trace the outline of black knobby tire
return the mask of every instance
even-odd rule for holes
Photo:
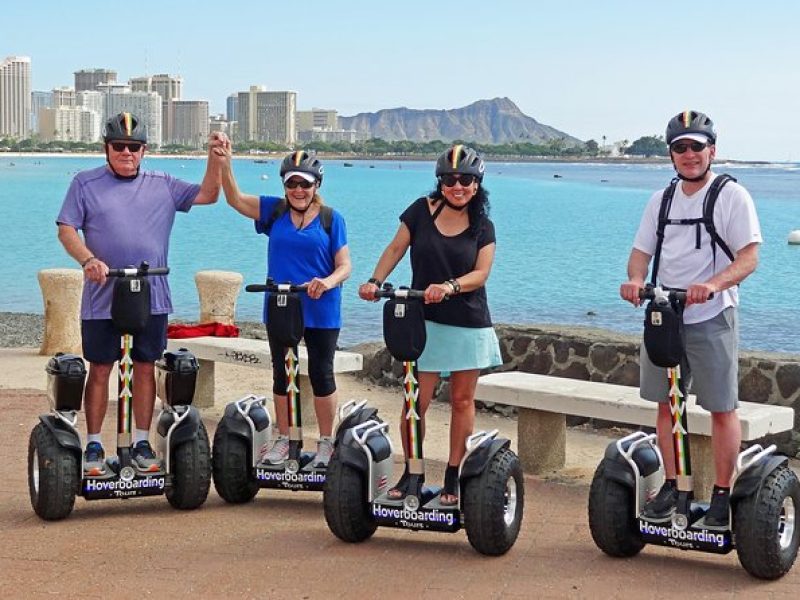
[[[243,438],[230,432],[226,425],[225,418],[219,423],[214,436],[212,459],[212,469],[215,488],[220,496],[227,502],[237,504],[248,502],[254,498],[259,488],[257,481],[253,478],[248,442]]]
[[[332,533],[345,542],[356,543],[364,541],[372,536],[376,530],[377,525],[369,512],[369,505],[366,498],[366,486],[365,475],[352,467],[343,463],[335,450],[328,466],[323,491],[323,501],[325,518],[328,526]]]
[[[782,465],[769,473],[758,492],[739,501],[735,507],[734,524],[735,540],[740,563],[752,576],[770,580],[779,578],[789,571],[795,561],[800,543],[800,531],[797,526],[797,518],[800,507],[800,483],[792,470],[786,465]],[[781,544],[781,533],[784,533],[784,545]]]
[[[620,483],[607,477],[604,472],[604,465],[601,461],[595,472],[589,492],[588,513],[590,531],[595,544],[605,553],[614,557],[631,557],[639,553],[645,544],[636,528],[634,491]]]
[[[81,481],[80,464],[77,454],[60,446],[51,431],[40,422],[31,432],[28,451],[28,480],[31,504],[36,514],[44,520],[58,520],[66,517],[72,512]],[[35,479],[35,469],[38,469],[38,483]]]
[[[184,442],[172,450],[171,462],[172,484],[166,491],[166,496],[171,506],[178,509],[185,510],[195,509],[202,505],[207,498],[210,486],[211,476],[211,451],[208,435],[204,424],[200,422],[197,439]]]
[[[524,510],[524,478],[520,462],[515,453],[506,448],[496,453],[481,474],[467,480],[463,486],[462,508],[468,540],[475,550],[483,554],[495,556],[504,554],[513,546],[519,534]]]

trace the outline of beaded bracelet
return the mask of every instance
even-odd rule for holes
[[[461,291],[461,286],[459,282],[455,279],[450,279],[446,282],[452,287],[453,291],[453,295],[458,295]]]

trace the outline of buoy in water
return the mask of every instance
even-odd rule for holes
[[[793,245],[800,245],[800,230],[794,230],[792,231],[791,231],[788,237],[788,244]]]

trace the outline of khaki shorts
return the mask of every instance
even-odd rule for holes
[[[690,392],[696,394],[698,404],[710,412],[729,412],[738,408],[738,315],[736,307],[729,307],[710,320],[685,326],[686,351],[688,366],[682,373]],[[664,403],[669,401],[668,392],[667,369],[655,366],[649,359],[643,343],[640,350],[640,396],[644,399]]]

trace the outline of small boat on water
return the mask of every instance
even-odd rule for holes
[[[345,167],[353,167],[353,165],[352,163],[344,162],[343,165]]]

